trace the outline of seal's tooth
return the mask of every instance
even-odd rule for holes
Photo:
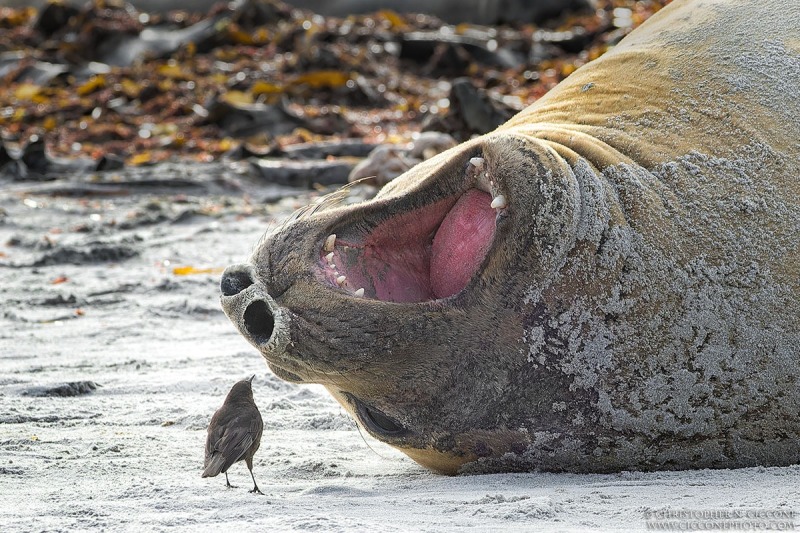
[[[345,275],[339,275],[336,280],[338,285],[342,286],[346,282],[346,278],[347,279]]]
[[[330,234],[326,239],[323,248],[325,252],[333,252],[336,240],[336,234]]]
[[[360,288],[354,292],[354,296],[359,297],[359,298],[364,296],[364,292],[365,292],[364,288]]]
[[[469,163],[477,169],[480,170],[484,167],[485,159],[481,157],[474,157],[469,160]]]
[[[326,255],[326,259],[329,265],[333,264],[334,254],[334,252],[331,252]],[[326,243],[327,245],[327,240]]]
[[[498,209],[502,209],[506,207],[507,203],[506,199],[504,195],[500,194],[492,199],[491,208]]]

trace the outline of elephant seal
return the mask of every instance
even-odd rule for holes
[[[249,264],[228,267],[221,283],[223,309],[279,376],[290,381],[322,383],[370,434],[437,472],[537,470],[591,472],[785,465],[800,462],[800,17],[800,4],[790,0],[676,0],[626,37],[608,53],[580,69],[531,106],[493,132],[460,145],[422,163],[386,186],[375,199],[355,206],[310,208],[265,237]]]

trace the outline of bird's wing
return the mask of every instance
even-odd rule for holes
[[[204,477],[214,476],[222,472],[226,472],[230,466],[241,459],[254,442],[254,436],[251,423],[238,417],[225,424],[221,424],[209,435],[206,445],[206,456]]]
[[[253,448],[250,452],[250,457],[252,457],[260,446],[260,442],[263,431],[263,422],[262,418],[256,408],[255,416],[253,416],[250,429],[253,440]]]

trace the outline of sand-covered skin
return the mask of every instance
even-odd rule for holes
[[[129,193],[85,198],[36,193],[94,183],[89,175],[43,184],[1,184],[0,193],[0,461],[0,531],[155,530],[210,530],[225,526],[232,530],[405,531],[530,531],[645,530],[647,511],[771,509],[800,512],[800,467],[603,475],[520,474],[445,477],[430,473],[392,449],[360,433],[341,408],[320,387],[291,385],[277,379],[221,312],[218,302],[218,273],[176,276],[173,267],[218,268],[246,259],[264,230],[316,195],[310,193],[269,205],[257,199],[281,191],[256,188],[224,164],[207,167],[159,167],[120,174],[119,180],[182,178],[197,181],[194,188],[175,189],[127,187]],[[248,494],[252,482],[243,463],[231,468],[230,479],[237,489],[226,490],[223,478],[201,479],[206,425],[234,382],[255,373],[254,394],[265,423],[262,445],[255,457],[254,474],[265,496]],[[94,392],[74,397],[34,397],[50,386],[83,381],[100,384]]]

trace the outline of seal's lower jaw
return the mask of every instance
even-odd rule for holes
[[[355,295],[383,301],[411,303],[446,298],[456,294],[464,288],[479,270],[494,239],[496,214],[491,195],[476,188],[469,188],[459,196],[442,199],[420,208],[392,216],[367,232],[356,225],[343,228],[327,239],[321,249],[319,267],[320,274],[329,284],[343,288]]]
[[[476,460],[477,456],[457,456],[431,449],[398,448],[410,458],[422,466],[441,474],[450,475],[454,475],[458,474],[461,467],[466,464]]]
[[[268,360],[267,364],[272,372],[279,378],[289,382],[296,383],[306,383],[306,381],[300,376],[273,363]]]
[[[464,464],[477,460],[477,456],[473,454],[457,453],[437,450],[432,445],[424,443],[420,436],[379,410],[372,407],[350,394],[332,387],[327,387],[331,394],[369,434],[403,452],[413,460],[424,467],[445,475],[456,475]]]

